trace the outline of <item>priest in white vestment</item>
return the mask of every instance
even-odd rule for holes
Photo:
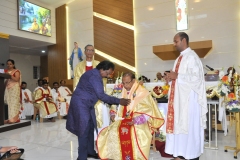
[[[34,112],[34,108],[32,98],[32,92],[28,89],[27,88],[27,84],[26,82],[22,82],[21,86],[22,90],[22,99],[23,109],[22,114],[26,116],[32,116]]]
[[[206,122],[207,104],[204,75],[202,63],[200,59],[196,53],[188,47],[189,40],[188,36],[185,32],[180,32],[174,36],[174,45],[176,50],[180,52],[180,56],[175,61],[173,69],[170,73],[166,73],[166,80],[171,82],[171,87],[169,93],[169,97],[166,127],[166,141],[165,152],[169,154],[173,154],[175,160],[186,159],[195,160],[199,160],[200,155],[203,153],[204,145],[204,130],[206,127]]]
[[[61,80],[60,83],[60,87],[58,89],[58,107],[59,113],[62,117],[63,116],[67,115],[70,102],[72,94],[72,93],[69,88],[65,86],[66,82],[63,80]]]

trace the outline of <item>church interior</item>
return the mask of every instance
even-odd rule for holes
[[[118,87],[121,82],[123,73],[128,72],[134,73],[137,80],[143,82],[143,87],[148,89],[165,120],[168,110],[168,94],[169,86],[163,78],[173,69],[175,59],[179,57],[180,53],[174,46],[174,36],[179,32],[186,32],[189,37],[189,47],[196,52],[202,64],[206,89],[206,106],[208,110],[206,123],[207,127],[204,131],[204,149],[199,160],[223,160],[240,159],[240,115],[240,75],[240,0],[234,0],[112,0],[0,0],[0,93],[0,149],[4,146],[17,146],[24,149],[21,160],[76,160],[78,156],[78,138],[66,129],[67,114],[72,95],[78,83],[74,78],[76,65],[88,58],[88,45],[93,47],[93,59],[100,62],[107,60],[113,62],[115,66],[114,72],[104,82],[106,94],[118,97],[121,92]],[[21,116],[17,123],[5,123],[11,114],[4,98],[5,94],[6,82],[10,77],[6,74],[6,70],[9,66],[9,59],[14,60],[13,64],[20,72],[21,88],[26,82],[26,86],[21,90],[28,89],[30,93],[22,92],[25,97],[22,103],[31,102],[31,111],[21,111],[27,115]],[[56,106],[66,105],[67,109],[51,114],[44,115],[35,105],[39,99],[37,90],[40,85],[40,79],[43,86],[47,82],[48,91],[54,90],[54,84],[67,88],[66,97],[59,97],[56,92]],[[166,136],[164,124],[153,136],[150,147],[149,160],[173,160],[172,154],[167,156],[158,149],[158,141],[165,146]],[[110,113],[108,105],[103,110],[103,119],[110,125]],[[225,92],[224,87],[227,87],[227,96]],[[228,82],[224,82],[224,76]],[[97,136],[95,132],[95,140]]]

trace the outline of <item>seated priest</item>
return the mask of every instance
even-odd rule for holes
[[[131,103],[127,106],[123,106],[115,107],[119,109],[109,111],[111,115],[111,120],[114,121],[112,124],[101,131],[98,136],[97,143],[99,157],[102,159],[110,159],[119,160],[126,159],[147,160],[149,156],[150,148],[152,137],[153,132],[160,128],[163,124],[164,120],[156,104],[148,90],[147,90],[135,80],[135,75],[132,73],[124,73],[122,80],[123,88],[121,97],[131,99]]]
[[[63,116],[67,115],[70,102],[72,94],[72,93],[69,88],[64,85],[66,84],[65,80],[61,80],[60,83],[60,87],[58,89],[58,107],[60,115]]]
[[[42,118],[51,118],[57,116],[57,107],[53,101],[52,98],[51,90],[49,90],[47,82],[43,82],[43,87],[40,88],[36,90],[34,97],[36,106],[39,110],[41,119]],[[53,119],[49,119],[54,122],[55,120]]]
[[[23,108],[22,115],[27,116],[32,116],[34,112],[33,100],[32,99],[32,92],[28,89],[27,88],[27,84],[26,82],[22,82],[21,86],[22,92],[22,100]]]
[[[159,72],[157,72],[156,77],[156,79],[154,79],[154,82],[165,82],[165,81],[161,73]]]

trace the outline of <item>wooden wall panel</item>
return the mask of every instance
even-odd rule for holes
[[[48,77],[48,55],[44,56],[41,56],[40,59],[40,78],[47,77]]]
[[[57,82],[61,79],[67,79],[67,44],[66,25],[66,5],[63,5],[55,9],[56,25],[56,44],[48,47],[48,71],[49,83],[51,87],[52,85],[52,83],[56,81]]]
[[[93,11],[104,15],[121,21],[132,25],[134,24],[133,15],[133,1],[131,0],[93,0]]]
[[[123,72],[123,73],[126,72],[134,72],[126,68],[115,63],[113,64],[115,64],[114,77],[115,78],[118,76],[118,71],[119,73],[119,74]],[[94,59],[99,61],[100,61],[100,62],[104,60],[109,60],[101,56],[96,53],[95,52]],[[115,79],[113,80],[115,81]]]
[[[103,52],[128,64],[132,66],[135,66],[135,57],[134,36],[134,31],[118,25],[96,17],[93,18],[94,22],[94,44],[95,48]]]

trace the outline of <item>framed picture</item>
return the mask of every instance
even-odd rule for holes
[[[177,28],[176,26],[177,30],[176,28],[177,31],[186,30],[188,29],[188,5],[187,0],[175,0],[175,4],[176,16],[176,24]]]
[[[21,30],[25,31],[39,34],[47,36],[51,36],[51,10],[32,3],[25,0],[18,0],[18,24],[18,29]]]

